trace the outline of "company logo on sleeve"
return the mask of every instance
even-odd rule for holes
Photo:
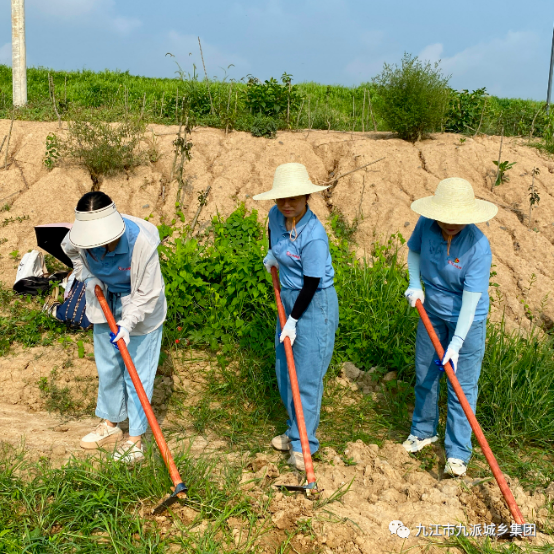
[[[289,250],[288,252],[287,250],[286,255],[294,259],[299,260],[301,259],[301,257],[297,255],[292,253]]]
[[[118,270],[123,271],[130,271],[131,267],[126,267],[118,266]]]

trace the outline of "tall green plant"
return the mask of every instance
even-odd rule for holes
[[[385,64],[382,72],[373,80],[377,93],[375,104],[376,109],[389,129],[397,133],[400,138],[413,142],[423,137],[429,133],[440,129],[445,113],[449,96],[448,82],[449,77],[444,76],[438,64],[422,63],[418,58],[406,53],[402,59],[400,66]]]

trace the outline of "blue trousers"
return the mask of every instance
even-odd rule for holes
[[[297,336],[293,346],[293,352],[310,449],[312,454],[318,450],[319,442],[315,435],[319,424],[323,387],[323,379],[331,360],[339,317],[337,296],[334,286],[317,291],[307,309],[298,321],[296,329]],[[300,438],[292,395],[284,347],[279,341],[280,324],[277,320],[275,344],[276,348],[276,375],[281,398],[289,416],[286,434],[290,439],[293,451],[302,452]],[[282,289],[281,296],[286,314],[290,315],[299,292],[298,290]]]
[[[129,436],[139,436],[147,431],[147,419],[133,384],[120,354],[110,342],[109,328],[107,324],[95,324],[93,332],[95,358],[99,379],[97,406],[95,412],[97,416],[108,420],[113,423],[117,423],[129,418]],[[147,334],[139,336],[131,336],[128,349],[149,400],[152,398],[155,377],[160,354],[163,326]],[[117,322],[120,318],[122,310],[120,297],[108,293],[107,300]]]
[[[438,403],[440,378],[444,374],[434,362],[438,358],[424,325],[420,319],[417,331],[416,346],[416,363],[415,408],[412,421],[411,434],[421,439],[436,436],[439,417]],[[460,351],[456,375],[471,407],[475,413],[478,392],[478,384],[485,347],[486,331],[486,319],[478,322],[473,322]],[[445,437],[445,449],[447,458],[457,458],[468,464],[472,452],[471,437],[472,430],[454,391],[448,380],[447,399],[447,421]],[[430,316],[430,320],[445,351],[453,335],[457,324]]]

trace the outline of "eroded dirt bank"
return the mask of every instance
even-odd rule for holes
[[[175,217],[175,201],[181,201],[188,223],[192,220],[198,207],[198,194],[211,185],[207,203],[199,217],[199,229],[218,212],[227,216],[240,201],[266,215],[272,202],[253,202],[252,196],[271,187],[273,172],[278,164],[293,161],[305,164],[313,180],[321,184],[376,159],[383,158],[380,162],[342,178],[329,194],[315,196],[310,204],[321,220],[326,221],[331,209],[339,209],[351,223],[356,216],[360,222],[355,237],[359,256],[371,251],[374,241],[398,232],[408,239],[418,217],[408,208],[414,199],[432,194],[440,179],[455,176],[466,178],[473,184],[477,196],[497,203],[500,207],[498,216],[489,223],[480,226],[491,242],[495,275],[491,281],[500,285],[491,290],[491,297],[501,299],[493,310],[496,319],[504,308],[512,325],[528,325],[530,313],[551,325],[554,320],[554,297],[549,296],[554,268],[554,163],[537,150],[524,145],[522,139],[504,139],[502,159],[517,163],[509,173],[509,181],[491,190],[497,171],[492,162],[498,158],[499,138],[484,136],[462,140],[456,134],[440,134],[414,145],[394,138],[384,133],[280,132],[274,141],[239,132],[226,134],[219,130],[200,128],[192,133],[192,161],[184,165],[185,188],[180,191],[176,181],[168,182],[171,172],[176,127],[150,126],[158,152],[158,160],[129,173],[104,179],[100,188],[113,198],[121,212],[143,217],[151,215],[154,222]],[[0,235],[0,279],[11,285],[14,279],[16,264],[10,256],[13,251],[25,252],[35,246],[33,225],[73,220],[73,209],[79,197],[92,188],[91,176],[83,168],[65,163],[49,172],[43,164],[46,136],[52,132],[65,133],[57,129],[57,124],[17,121],[12,132],[7,170],[0,170],[0,206],[10,205]],[[531,230],[527,227],[531,173],[536,166],[540,172],[534,181],[541,202],[533,211]],[[9,121],[0,120],[0,137],[8,132]]]

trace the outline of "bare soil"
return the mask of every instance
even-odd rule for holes
[[[408,238],[418,218],[408,207],[414,199],[432,194],[440,179],[453,176],[467,178],[473,185],[477,196],[498,203],[500,213],[491,222],[480,226],[491,242],[495,275],[493,318],[499,319],[504,309],[511,327],[529,327],[532,317],[550,326],[554,320],[554,299],[549,297],[554,267],[554,198],[552,192],[554,162],[519,139],[504,139],[502,159],[516,162],[509,181],[491,191],[499,145],[498,137],[467,138],[463,145],[458,135],[440,134],[414,145],[393,138],[384,133],[280,132],[275,140],[254,138],[247,134],[199,128],[192,133],[193,160],[185,165],[185,187],[180,192],[176,181],[168,182],[173,158],[172,145],[177,128],[152,126],[160,159],[129,174],[104,179],[100,188],[114,198],[120,211],[158,222],[174,218],[176,201],[181,202],[188,223],[198,209],[198,194],[211,185],[208,201],[199,218],[200,230],[217,214],[228,215],[241,201],[265,218],[271,202],[254,203],[251,196],[270,188],[276,165],[293,161],[305,164],[314,182],[321,184],[380,157],[384,160],[339,180],[327,195],[314,195],[310,205],[324,223],[332,209],[339,209],[350,222],[358,216],[360,222],[355,237],[358,255],[371,252],[374,240],[384,240],[397,231]],[[259,547],[270,553],[308,518],[314,517],[313,532],[300,531],[291,543],[297,552],[333,552],[356,553],[399,552],[413,546],[415,552],[440,550],[429,545],[430,538],[415,537],[417,525],[446,524],[510,523],[509,515],[494,481],[450,480],[424,468],[399,445],[388,441],[382,446],[351,443],[344,454],[327,449],[315,467],[322,500],[338,495],[338,499],[320,508],[300,495],[268,494],[269,487],[276,483],[298,483],[299,474],[283,469],[282,455],[269,450],[256,457],[240,452],[239,461],[244,464],[243,486],[257,503],[270,502],[270,531],[260,539]],[[3,441],[19,445],[23,440],[30,457],[47,457],[60,466],[72,456],[86,455],[78,448],[79,439],[99,421],[91,416],[96,394],[96,372],[91,344],[85,343],[85,358],[80,358],[75,344],[15,350],[0,360],[0,435]],[[73,221],[73,209],[81,195],[91,190],[92,178],[81,166],[64,164],[49,172],[43,164],[46,135],[57,131],[57,124],[15,121],[6,170],[0,170],[0,207],[7,205],[0,231],[0,280],[10,287],[15,279],[17,256],[35,247],[33,225]],[[154,406],[165,428],[180,426],[185,438],[172,444],[190,448],[195,455],[233,456],[216,436],[197,436],[191,424],[166,412],[168,398],[175,389],[187,390],[188,402],[194,402],[202,390],[202,373],[210,362],[200,354],[193,360],[173,361],[172,370],[161,367],[155,386]],[[553,525],[547,509],[554,498],[554,484],[547,491],[525,492],[516,480],[509,480],[525,518],[542,528]],[[47,413],[46,408],[53,395],[43,392],[46,385],[70,396],[86,415],[78,418]],[[534,166],[541,170],[534,183],[542,199],[533,213],[531,229],[527,227],[528,191]],[[388,530],[391,520],[401,520],[412,532],[405,541]],[[194,510],[185,506],[175,513],[185,524],[194,520]],[[242,542],[244,521],[230,521],[237,544]],[[161,521],[167,533],[175,532],[169,517]],[[0,121],[0,138],[8,132],[9,121]],[[534,545],[552,539],[540,533]]]

